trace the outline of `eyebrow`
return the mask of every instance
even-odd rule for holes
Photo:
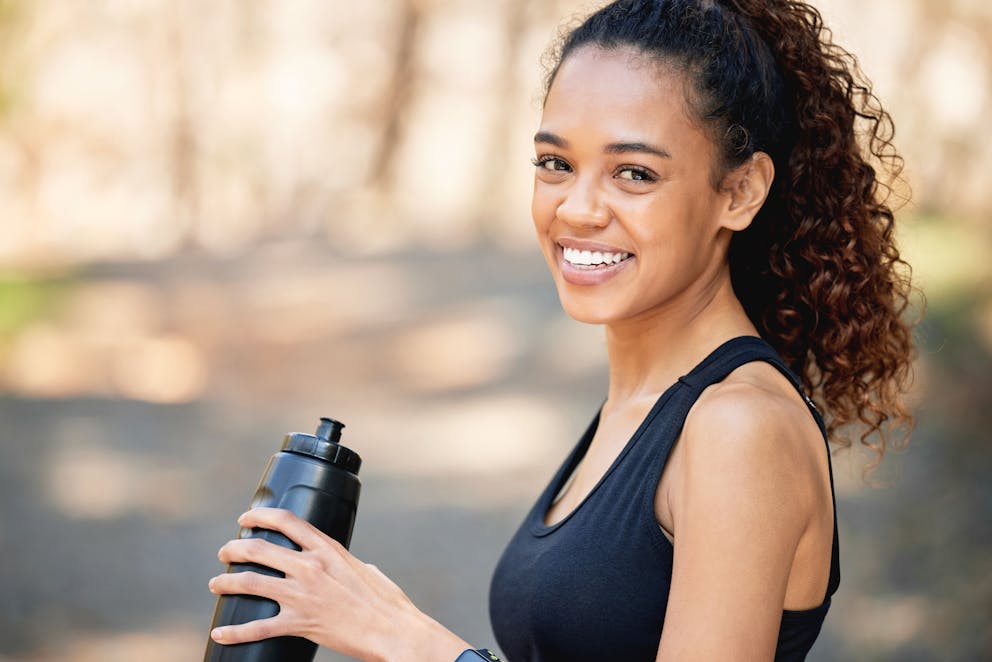
[[[606,146],[605,152],[611,154],[620,154],[634,152],[645,153],[657,156],[663,158],[671,158],[670,154],[662,148],[653,146],[642,142],[622,142],[620,143],[613,143]]]
[[[544,131],[540,131],[535,134],[534,139],[535,143],[546,143],[561,148],[568,148],[568,142],[562,138],[552,133]]]
[[[620,154],[636,152],[649,154],[657,156],[661,158],[672,158],[670,153],[665,149],[642,142],[616,142],[608,145],[604,148],[604,152],[610,154]],[[540,131],[533,136],[536,143],[546,143],[562,149],[568,148],[569,144],[566,140],[555,134],[544,131]]]

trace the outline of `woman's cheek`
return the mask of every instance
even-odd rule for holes
[[[540,234],[547,230],[554,215],[553,205],[547,192],[544,191],[541,182],[536,181],[531,206],[532,218],[536,228]]]
[[[557,261],[557,253],[556,246],[549,235],[554,216],[554,203],[545,195],[541,195],[535,190],[532,206],[532,217],[539,245],[549,267],[553,272]]]

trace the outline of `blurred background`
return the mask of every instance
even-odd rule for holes
[[[539,120],[540,56],[563,19],[590,6],[574,0],[338,0],[0,0],[0,661],[199,660],[214,603],[205,581],[221,570],[214,552],[230,536],[267,459],[290,430],[310,431],[322,414],[345,420],[344,441],[362,454],[364,490],[352,550],[393,577],[423,609],[478,645],[494,645],[486,609],[489,576],[503,545],[606,394],[602,331],[572,322],[562,313],[530,231],[531,136]],[[914,397],[920,425],[906,453],[889,455],[869,486],[861,480],[864,453],[840,452],[834,458],[845,578],[811,660],[992,660],[992,447],[992,292],[989,175],[992,170],[992,5],[978,0],[822,0],[818,2],[839,42],[857,54],[895,120],[914,201],[900,212],[900,242],[928,299]],[[319,661],[345,659],[322,650]]]

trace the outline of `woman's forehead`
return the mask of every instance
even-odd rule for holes
[[[669,62],[627,46],[606,49],[598,46],[584,46],[569,54],[561,63],[549,90],[548,99],[555,93],[561,94],[593,96],[606,92],[611,96],[627,98],[641,98],[684,94],[683,75]]]
[[[584,47],[570,54],[562,63],[549,89],[542,118],[541,131],[557,134],[578,134],[590,138],[596,133],[612,139],[650,138],[656,141],[693,143],[702,136],[689,116],[685,93],[685,77],[673,66],[631,48],[604,49],[596,47]],[[687,133],[699,133],[692,137]]]

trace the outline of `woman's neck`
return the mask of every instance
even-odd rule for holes
[[[719,344],[735,336],[758,334],[733,291],[728,274],[701,296],[688,296],[637,318],[606,326],[610,379],[607,407],[643,397],[654,398],[686,373]]]

